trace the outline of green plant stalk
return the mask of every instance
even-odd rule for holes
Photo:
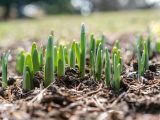
[[[92,76],[93,75],[95,70],[94,71],[95,66],[95,62],[94,64],[95,59],[96,47],[96,43],[94,37],[94,35],[91,35],[90,42],[90,60],[91,72]]]
[[[105,66],[105,83],[108,87],[110,85],[111,75],[111,64],[110,66],[111,62],[110,64],[110,58],[109,53],[107,47],[106,49],[106,53]]]
[[[119,90],[120,88],[120,79],[121,79],[120,75],[121,71],[121,67],[119,63],[117,66],[116,77],[116,82],[115,80],[116,86],[116,90]]]
[[[95,76],[95,60],[96,62],[95,57],[94,55],[95,55],[93,51],[91,51],[91,56],[93,57],[90,58],[91,64],[91,74]],[[94,78],[95,78],[95,77],[94,76]]]
[[[117,51],[117,56],[118,62],[120,65],[120,71],[122,72],[123,67],[122,64],[121,51],[119,48]]]
[[[137,50],[138,63],[138,75],[140,78],[141,74],[141,55],[140,46],[138,43]]]
[[[59,48],[58,62],[58,67],[57,72],[58,76],[64,76],[65,74],[65,61],[64,52],[64,48],[61,44]]]
[[[56,46],[54,46],[54,67],[55,73],[57,71],[58,63],[58,51]]]
[[[81,29],[81,33],[80,46],[80,74],[82,78],[84,77],[85,73],[85,64],[86,50],[86,37],[85,28],[84,24],[82,24]]]
[[[96,65],[95,69],[96,75],[96,80],[100,80],[101,79],[102,67],[102,49],[101,42],[98,47],[98,49],[96,59]]]
[[[145,62],[146,58],[144,50],[143,51],[142,57],[140,63],[141,61],[140,68],[140,75],[143,75],[145,70]]]
[[[31,55],[30,53],[26,53],[26,56],[24,68],[27,66],[28,66],[30,70],[31,76],[33,76],[33,64],[32,60]]]
[[[47,49],[46,54],[46,59],[45,70],[44,75],[45,73],[44,78],[44,83],[45,87],[46,87],[52,83],[54,79],[54,61],[53,63],[54,57],[54,52],[53,43],[54,45],[53,41],[53,37],[51,34],[48,39]]]
[[[39,60],[39,56],[37,48],[35,48],[33,52],[32,58],[33,66],[33,73],[37,73],[35,72],[40,71],[40,65]]]
[[[151,54],[152,56],[151,45],[151,35],[149,35],[147,39],[148,54],[150,58]]]
[[[37,46],[35,42],[32,43],[31,52],[31,56],[33,56],[34,50],[37,49]]]
[[[75,46],[75,50],[77,63],[79,68],[80,68],[80,47],[78,43],[76,41]]]
[[[33,64],[32,60],[31,55],[30,53],[26,53],[26,57],[24,67],[23,74],[24,76],[26,67],[28,67],[30,72],[30,79],[33,80],[33,73],[34,75],[33,70]],[[31,82],[31,88],[34,88],[33,82]]]
[[[75,67],[76,60],[75,57],[75,48],[74,50],[75,46],[75,42],[74,40],[71,46],[70,53],[70,60],[69,64],[70,62],[70,67],[73,68]]]
[[[106,40],[104,35],[102,33],[101,39],[102,51],[104,51],[105,42]]]
[[[8,53],[7,53],[3,53],[2,58],[2,87],[5,88],[8,86],[7,75],[8,68],[7,70],[8,62],[9,51]]]
[[[25,61],[25,53],[23,49],[21,52],[20,50],[20,54],[19,52],[16,59],[16,70],[19,74],[23,74],[24,65]]]
[[[117,72],[116,74],[117,70],[117,66],[116,68],[117,64],[117,60],[116,62],[117,55],[115,54],[114,53],[114,57],[113,70],[113,75],[112,86],[115,90],[116,88],[116,82],[115,84],[116,80],[116,78]]]
[[[112,50],[112,63],[114,66],[114,55],[117,54],[118,49],[116,49],[118,48],[114,46]]]
[[[117,54],[115,54],[114,57],[114,64],[113,69],[114,73],[113,78],[113,84],[112,85],[114,86],[112,86],[115,90],[119,90],[120,86],[120,64],[118,63]]]
[[[32,82],[30,70],[28,66],[26,66],[24,71],[23,78],[23,89],[28,91],[29,90],[33,89],[32,88],[33,80]]]
[[[149,53],[148,46],[146,42],[144,42],[144,51],[145,57],[145,61],[144,65],[146,66],[144,66],[146,71],[147,70],[149,69]]]
[[[69,60],[68,51],[66,47],[64,47],[64,51],[65,63],[68,64],[69,62],[68,63]]]
[[[43,59],[44,55],[43,52],[43,48],[41,46],[39,54],[39,61],[40,67],[43,67],[44,63]]]

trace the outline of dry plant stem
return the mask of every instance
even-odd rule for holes
[[[112,103],[112,104],[107,107],[107,108],[111,108],[115,106],[118,102],[119,100],[120,102],[120,99],[124,97],[124,95],[128,92],[124,92],[122,93],[118,96],[119,97],[115,99]]]
[[[43,100],[43,95],[46,90],[56,82],[54,80],[52,83],[42,90],[41,90],[39,94],[38,94],[30,101],[29,101],[28,105],[32,105],[33,103],[37,103],[41,102],[42,98]]]
[[[96,90],[88,93],[81,97],[77,98],[77,100],[80,100],[92,95],[97,93],[101,90],[102,90],[103,85],[101,83],[99,87],[97,90]]]

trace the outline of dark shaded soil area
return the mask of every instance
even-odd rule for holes
[[[122,57],[124,62],[123,71],[121,76],[122,80],[121,85],[121,90],[117,92],[110,87],[106,87],[104,83],[104,75],[101,81],[95,81],[91,75],[90,76],[89,64],[86,65],[86,75],[84,79],[80,78],[79,71],[77,67],[73,69],[66,66],[65,76],[61,77],[55,75],[56,79],[49,87],[45,88],[43,86],[43,72],[41,71],[37,72],[34,76],[34,83],[38,88],[28,92],[21,90],[22,76],[17,76],[15,70],[14,71],[16,51],[18,46],[28,49],[28,46],[31,46],[31,42],[26,43],[20,42],[6,48],[10,48],[12,52],[12,56],[9,65],[9,87],[5,89],[0,88],[0,119],[23,120],[30,120],[28,119],[37,120],[51,119],[54,120],[160,120],[160,64],[157,62],[160,61],[160,55],[156,53],[150,61],[150,69],[146,71],[144,77],[138,79],[136,69],[137,71],[137,66],[136,59],[135,55],[129,49],[128,45],[132,46],[132,42],[125,40],[121,41],[121,43],[123,56]],[[113,43],[108,41],[107,47],[112,48]],[[3,52],[4,48],[1,48],[1,52]]]

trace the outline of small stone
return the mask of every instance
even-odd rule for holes
[[[127,76],[127,78],[129,78],[136,79],[137,77],[137,72],[129,72]]]

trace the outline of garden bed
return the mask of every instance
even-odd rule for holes
[[[112,88],[104,83],[105,76],[103,74],[100,81],[95,81],[92,75],[91,75],[89,59],[88,57],[86,58],[85,77],[83,78],[80,77],[80,73],[77,64],[74,70],[66,65],[65,70],[65,76],[60,77],[55,74],[55,81],[46,88],[44,88],[42,84],[44,79],[44,71],[39,71],[34,74],[34,84],[36,88],[27,92],[22,89],[22,83],[23,79],[22,76],[18,76],[15,70],[15,62],[17,47],[22,47],[26,48],[32,43],[30,42],[27,43],[23,42],[6,47],[11,49],[11,59],[9,62],[9,74],[8,87],[4,89],[5,88],[0,87],[0,119],[14,119],[19,120],[34,119],[39,120],[43,119],[74,120],[144,120],[160,120],[160,61],[160,54],[154,53],[150,60],[149,70],[145,71],[144,75],[145,76],[138,80],[137,73],[137,68],[136,55],[132,51],[128,50],[128,46],[132,46],[131,42],[126,40],[125,41],[121,40],[120,43],[122,49],[123,66],[123,70],[121,76],[121,87],[119,91],[116,91]],[[110,52],[112,50],[113,44],[107,40],[107,46]],[[3,51],[4,47],[0,50]],[[125,46],[127,43],[127,47]]]

